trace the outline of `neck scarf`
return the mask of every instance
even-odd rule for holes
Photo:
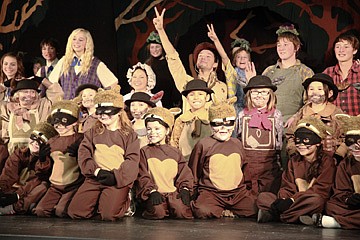
[[[262,129],[265,130],[271,130],[272,124],[270,120],[267,118],[270,116],[274,113],[275,109],[276,108],[272,108],[269,112],[266,107],[260,110],[256,108],[255,108],[250,111],[249,110],[247,107],[245,110],[244,108],[244,112],[246,115],[250,115],[251,117],[249,121],[249,127]]]
[[[14,114],[15,121],[15,125],[20,129],[22,129],[24,125],[24,121],[26,122],[30,122],[31,118],[30,117],[30,110],[36,109],[39,107],[40,101],[41,100],[38,100],[30,106],[24,107],[20,106],[20,104],[15,102],[9,102],[8,105],[8,110]]]

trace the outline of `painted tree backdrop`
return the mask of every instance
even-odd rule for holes
[[[12,50],[25,52],[32,56],[40,56],[38,45],[42,37],[55,36],[64,47],[67,37],[72,30],[77,27],[87,28],[92,33],[95,43],[95,52],[118,76],[126,92],[125,73],[128,67],[145,58],[144,48],[147,36],[153,30],[152,19],[154,15],[153,7],[166,8],[165,21],[167,32],[187,67],[189,55],[197,43],[204,41],[210,41],[207,37],[206,23],[213,23],[218,34],[226,50],[230,53],[230,44],[235,35],[249,40],[254,51],[252,56],[260,72],[267,64],[273,64],[276,59],[275,43],[276,39],[275,32],[279,25],[289,21],[298,27],[303,44],[300,58],[316,71],[320,71],[325,67],[334,63],[331,53],[332,44],[336,36],[343,32],[351,31],[358,35],[360,31],[360,4],[358,0],[276,0],[272,1],[258,0],[131,0],[109,0],[105,1],[89,0],[3,0],[1,5],[0,26],[0,54]]]

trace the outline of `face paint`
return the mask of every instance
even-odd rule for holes
[[[317,144],[321,142],[321,138],[316,134],[310,130],[306,128],[299,128],[299,129],[295,131],[295,145],[303,144],[306,145],[313,145]]]
[[[102,107],[97,107],[96,110],[96,115],[100,115],[104,114],[109,116],[118,114],[120,112],[120,108],[109,106],[100,106]]]
[[[148,121],[146,122],[147,136],[150,144],[165,144],[165,140],[168,132],[168,129],[162,124],[158,121],[157,120],[155,121]]]
[[[356,143],[359,145],[360,145],[360,135],[346,135],[345,138],[345,143],[347,147],[348,145],[348,147]]]

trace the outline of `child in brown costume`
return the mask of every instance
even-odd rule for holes
[[[246,217],[255,216],[257,210],[255,202],[256,198],[246,187],[244,183],[243,164],[243,151],[242,146],[239,140],[231,137],[234,127],[236,113],[233,104],[236,100],[236,96],[227,102],[215,103],[209,108],[209,118],[213,135],[202,139],[195,145],[189,160],[189,164],[194,176],[194,200],[191,205],[195,218],[219,218],[228,210],[237,216],[244,216]]]
[[[205,106],[210,99],[210,94],[214,93],[207,85],[203,80],[195,79],[188,82],[185,88],[182,92],[182,95],[186,97],[190,109],[186,111],[177,118],[175,122],[173,131],[171,139],[171,145],[180,149],[181,152],[187,161],[195,144],[201,139],[211,135],[211,132],[208,117],[208,110]]]
[[[342,125],[345,132],[345,143],[349,150],[350,154],[342,161],[337,168],[337,170],[334,187],[333,186],[334,193],[326,205],[325,210],[326,215],[322,215],[321,212],[312,215],[312,217],[308,216],[302,216],[301,219],[305,224],[313,224],[319,227],[329,228],[360,229],[360,116],[351,116],[343,114],[335,116]]]
[[[78,148],[83,136],[82,134],[76,132],[75,128],[78,122],[79,110],[78,105],[74,102],[70,100],[64,100],[54,104],[49,118],[59,135],[53,138],[45,145],[41,146],[39,156],[40,165],[44,167],[52,168],[52,172],[49,179],[51,183],[50,187],[35,209],[35,213],[39,216],[44,217],[50,217],[54,214],[59,217],[63,217],[67,216],[67,208],[72,198],[84,179],[80,172],[77,155]]]
[[[275,193],[279,190],[281,178],[280,161],[280,152],[282,147],[283,125],[283,120],[281,112],[276,107],[276,97],[275,92],[277,88],[267,76],[255,76],[250,79],[247,85],[244,89],[245,94],[246,106],[237,116],[236,134],[240,140],[244,149],[245,157],[244,162],[246,163],[248,171],[245,176],[248,189],[252,189],[256,193],[269,191]]]
[[[39,147],[46,144],[48,140],[58,134],[54,128],[50,124],[43,122],[36,124],[30,136],[28,147],[24,148],[17,148],[9,158],[0,177],[0,215],[7,214],[21,214],[30,213],[43,195],[45,194],[48,187],[48,180],[51,172],[48,168],[42,169],[39,163]]]
[[[138,180],[139,182],[139,196],[146,204],[146,208],[142,215],[146,219],[163,219],[164,217],[183,218],[189,219],[193,218],[190,206],[190,195],[193,185],[193,177],[190,169],[180,151],[176,148],[168,145],[169,138],[174,122],[174,117],[172,112],[164,108],[157,107],[152,109],[144,116],[147,129],[147,136],[149,140],[149,144],[140,150],[140,167]]]
[[[113,90],[99,90],[94,99],[96,107],[96,114],[99,115],[98,122],[88,131],[85,133],[84,138],[79,148],[79,164],[82,173],[85,177],[85,181],[74,196],[68,211],[69,216],[74,219],[87,219],[93,217],[96,213],[100,214],[101,219],[113,221],[123,217],[130,204],[129,191],[137,177],[138,173],[139,155],[139,141],[124,110],[123,96],[119,94],[120,89],[115,87]]]
[[[335,119],[335,115],[343,113],[343,111],[332,103],[337,98],[338,92],[338,88],[334,83],[332,78],[326,74],[322,73],[318,73],[313,76],[305,80],[302,85],[303,85],[306,91],[307,103],[292,117],[293,121],[286,134],[288,142],[286,148],[289,156],[290,156],[296,153],[296,149],[294,141],[294,130],[296,127],[298,122],[303,118],[311,116],[321,119],[325,124],[331,128],[333,133],[330,137],[328,134],[323,142],[323,150],[328,152],[328,154],[332,154],[336,153],[335,157],[339,160],[345,156],[347,151],[346,147],[341,145],[340,138],[342,131],[339,124]]]
[[[277,195],[270,192],[264,192],[260,193],[257,200],[257,204],[259,209],[257,221],[260,223],[272,221],[281,221],[287,223],[294,223],[299,221],[299,217],[303,215],[309,215],[322,211],[326,201],[330,196],[331,187],[334,179],[336,169],[333,158],[323,152],[321,142],[326,136],[329,129],[319,118],[309,117],[303,119],[299,122],[295,131],[295,142],[298,153],[289,160],[287,169],[282,176],[282,183],[279,191]]]

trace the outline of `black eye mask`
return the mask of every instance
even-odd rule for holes
[[[235,120],[225,120],[221,122],[210,122],[210,125],[214,127],[224,126],[229,127],[234,126]]]
[[[302,143],[305,145],[314,145],[320,143],[321,143],[321,138],[316,134],[310,130],[306,128],[299,128],[299,129],[295,131],[295,145],[301,144]]]
[[[97,107],[96,110],[96,115],[100,115],[104,114],[109,116],[118,114],[120,112],[121,108],[114,107],[110,106],[100,106],[102,107]]]
[[[360,135],[346,135],[345,138],[345,142],[346,146],[350,146],[354,144],[355,143],[359,144],[360,146]]]
[[[66,113],[61,112],[57,112],[53,114],[52,113],[51,120],[51,124],[53,125],[60,124],[64,126],[68,126],[76,122],[77,122],[78,119],[73,116],[70,115]]]
[[[39,145],[39,146],[44,143],[42,139],[33,134],[31,134],[30,137],[30,139],[36,141]]]

